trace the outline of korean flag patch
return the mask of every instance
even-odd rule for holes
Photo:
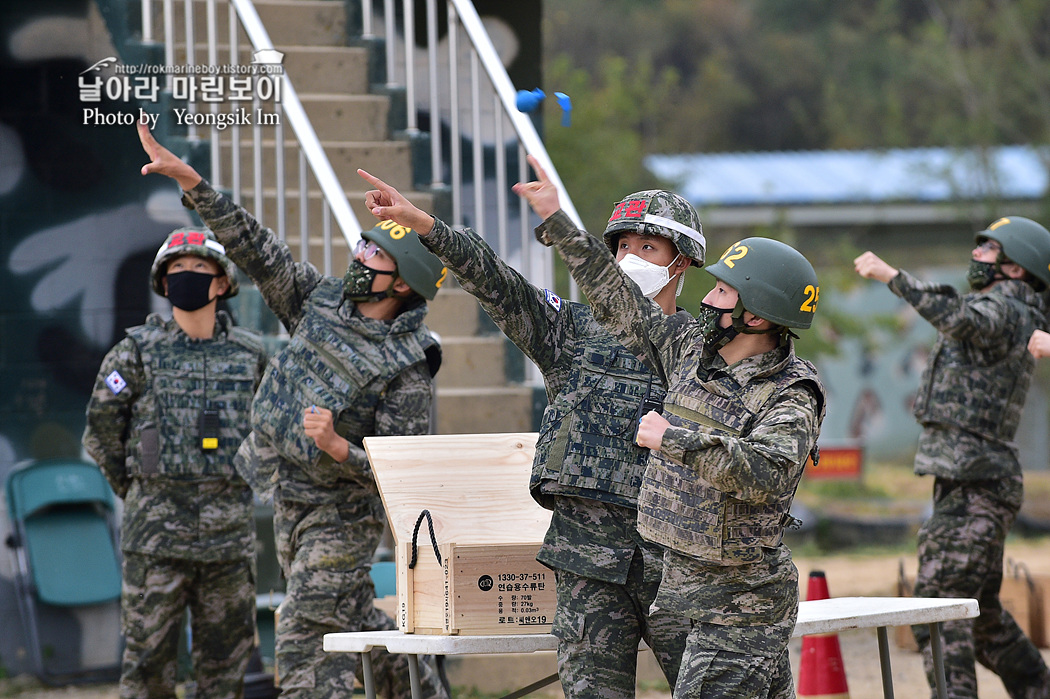
[[[126,382],[117,371],[114,371],[106,377],[105,382],[106,384],[115,395],[120,393],[126,386]]]
[[[562,307],[562,299],[551,291],[545,288],[544,292],[547,303],[558,312],[560,312]]]

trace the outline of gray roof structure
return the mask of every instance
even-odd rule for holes
[[[827,225],[865,223],[915,223],[948,221],[966,217],[970,204],[995,200],[1014,203],[1035,202],[1047,192],[1050,149],[1025,146],[1004,146],[978,150],[939,148],[839,151],[753,152],[647,156],[645,166],[704,212],[704,222],[719,225],[758,225],[781,221],[797,225]]]

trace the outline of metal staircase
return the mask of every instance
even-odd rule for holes
[[[192,80],[163,75],[159,128],[165,143],[285,239],[299,259],[310,261],[327,274],[340,274],[348,262],[350,248],[373,220],[362,204],[366,184],[355,174],[358,167],[371,171],[404,192],[414,203],[453,224],[473,226],[500,254],[539,287],[553,287],[552,255],[531,239],[536,219],[509,189],[511,183],[528,178],[525,153],[535,155],[559,187],[564,210],[579,220],[530,118],[515,109],[516,92],[471,1],[401,0],[310,0],[97,0],[124,62],[172,66],[260,66],[256,70],[283,68],[272,95],[253,94],[249,101],[178,99]],[[428,325],[441,335],[447,359],[438,380],[438,432],[484,432],[534,429],[539,378],[533,366],[489,324],[472,298],[457,289],[445,288],[433,303]],[[204,122],[243,108],[253,117],[250,125],[234,124],[226,128],[169,123],[175,107],[197,114],[190,121]],[[425,12],[426,37],[416,37],[411,17]],[[443,39],[437,36],[438,22],[448,27]],[[257,326],[268,329],[263,308]],[[436,135],[422,127],[436,126]]]

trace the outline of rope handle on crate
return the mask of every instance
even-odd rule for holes
[[[442,563],[442,558],[436,540],[432,518],[429,510],[425,509],[421,511],[414,526],[412,538],[412,550],[411,559],[408,566],[409,570],[415,567],[417,559],[417,537],[420,526],[425,516],[428,524],[429,533],[434,552],[440,566]]]
[[[1027,564],[1021,561],[1015,561],[1011,558],[1006,558],[1006,574],[1016,579],[1024,579],[1030,589],[1034,589],[1035,584]]]

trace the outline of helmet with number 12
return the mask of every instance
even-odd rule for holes
[[[744,309],[763,319],[784,327],[803,329],[810,328],[819,300],[819,286],[816,274],[810,262],[798,251],[782,242],[767,238],[750,237],[733,244],[722,255],[717,262],[705,268],[711,275],[737,290],[740,303]]]

